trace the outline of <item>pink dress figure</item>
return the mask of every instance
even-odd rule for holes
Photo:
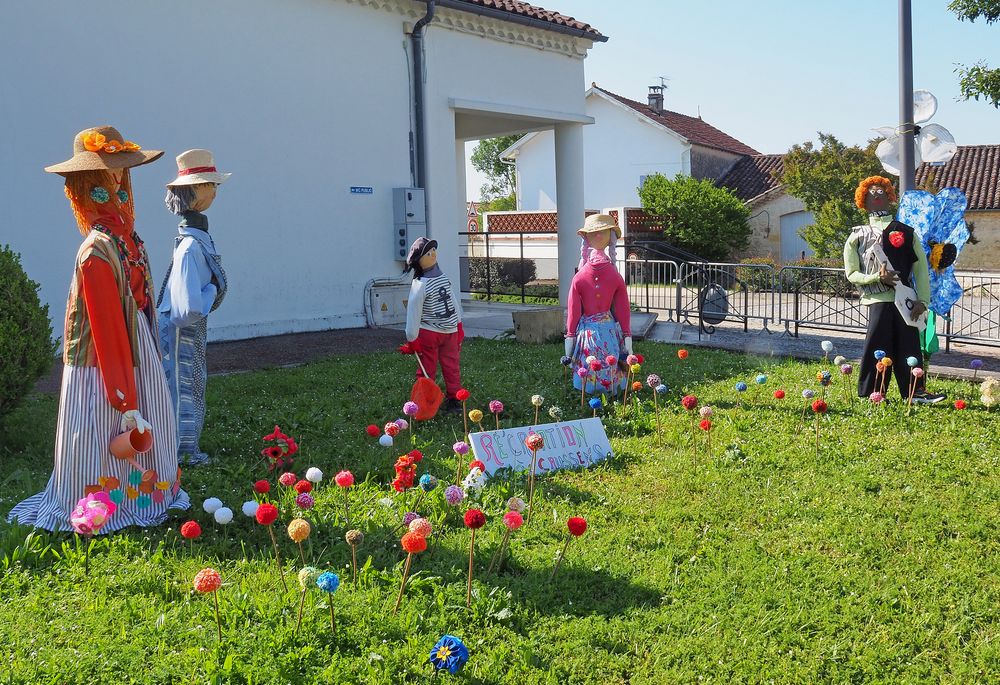
[[[621,362],[633,351],[630,327],[630,304],[624,279],[615,266],[613,258],[617,238],[621,238],[621,231],[614,219],[605,213],[587,216],[584,226],[578,232],[582,239],[580,265],[571,285],[568,304],[565,352],[572,360],[571,369],[586,369],[586,376],[582,377],[577,373],[573,374],[574,387],[578,390],[584,389],[588,393],[618,392],[625,386],[626,380],[618,365],[609,367],[604,360],[611,355]],[[591,355],[601,362],[601,370],[594,371],[586,361]],[[610,245],[611,257],[604,251]]]

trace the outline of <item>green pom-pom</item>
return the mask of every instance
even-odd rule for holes
[[[91,199],[96,202],[102,204],[108,202],[110,196],[107,190],[102,187],[98,186],[91,189],[90,194]]]

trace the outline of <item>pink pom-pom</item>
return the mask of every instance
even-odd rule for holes
[[[523,517],[518,511],[508,511],[503,517],[503,522],[506,527],[512,531],[517,530],[523,523]]]
[[[921,367],[917,366],[911,370],[911,374],[916,378],[920,378],[924,376],[924,371]]]
[[[291,472],[284,472],[279,478],[279,483],[284,486],[289,487],[293,486],[297,481],[295,474]]]
[[[343,488],[351,487],[354,483],[354,477],[351,471],[347,470],[342,470],[335,475],[335,481],[337,485]]]
[[[469,452],[470,448],[466,442],[462,441],[459,441],[453,444],[453,450],[456,454],[464,456]]]
[[[498,414],[504,412],[504,407],[503,403],[498,400],[491,400],[489,403],[489,409],[491,413]]]

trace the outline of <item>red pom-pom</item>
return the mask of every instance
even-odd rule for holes
[[[544,438],[539,434],[530,432],[525,441],[525,443],[529,450],[538,451],[544,447]]]
[[[954,402],[954,408],[957,410],[962,410],[966,409],[967,405],[965,401],[960,399],[959,399]]]
[[[335,475],[335,482],[340,487],[345,488],[353,486],[354,482],[354,475],[348,470],[342,470]]]
[[[644,356],[640,354],[636,354],[637,359],[639,364],[644,364],[645,358],[644,360]]]
[[[415,532],[408,532],[401,537],[401,545],[403,550],[409,554],[419,553],[425,551],[427,548],[427,542],[425,537]]]
[[[269,492],[271,488],[269,481],[265,480],[259,480],[255,482],[253,487],[255,491],[260,494],[265,494]]]
[[[890,242],[893,247],[898,248],[902,247],[904,240],[904,234],[899,231],[891,231],[888,236]]]
[[[312,491],[313,488],[312,483],[306,480],[300,480],[295,483],[294,488],[298,494],[308,493]]]
[[[779,390],[774,391],[773,395],[775,399],[782,399],[786,396],[784,391],[779,389]]]
[[[456,399],[463,402],[469,399],[471,393],[466,389],[461,387],[456,393]]]
[[[687,350],[685,349],[681,349],[677,351],[677,355],[679,359],[683,360],[687,358],[689,354]]]
[[[424,455],[420,450],[414,449],[407,454],[411,459],[413,463],[418,463],[422,460]]]
[[[258,506],[255,516],[258,523],[262,525],[268,526],[274,523],[277,519],[279,513],[277,508],[275,505],[268,503],[263,503]]]
[[[400,430],[398,425],[394,422],[390,422],[385,425],[383,430],[385,434],[391,437],[395,437],[399,434]]]
[[[367,434],[371,437],[379,437],[381,433],[379,429],[375,424],[369,424],[366,429]]]
[[[220,574],[215,570],[211,568],[205,568],[198,572],[193,580],[193,584],[196,591],[203,593],[215,592],[220,588],[222,583]]]
[[[583,535],[587,528],[587,523],[585,519],[581,517],[570,517],[567,522],[567,526],[571,535],[578,537]]]
[[[195,521],[191,520],[184,523],[180,528],[180,534],[186,539],[190,539],[192,540],[198,538],[202,532],[200,525]]]
[[[699,426],[703,431],[710,431],[712,426],[712,422],[708,419],[704,419],[700,421]]]
[[[682,398],[681,402],[683,407],[688,410],[692,410],[698,405],[698,400],[696,396],[692,395],[687,395]]]
[[[482,471],[485,471],[485,465],[482,461],[478,460],[473,460],[468,467],[470,471],[473,469],[478,468]]]
[[[467,527],[471,529],[477,529],[483,527],[487,521],[485,515],[481,510],[475,509],[468,509],[464,515],[464,522]]]
[[[818,399],[813,401],[811,407],[814,413],[826,413],[828,406],[826,402],[822,399]]]

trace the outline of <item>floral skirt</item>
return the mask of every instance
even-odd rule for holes
[[[153,448],[135,458],[144,471],[110,455],[109,443],[119,433],[122,414],[107,402],[103,380],[97,367],[64,366],[57,422],[53,471],[46,489],[16,505],[7,517],[9,521],[53,531],[72,531],[69,518],[78,501],[91,491],[104,490],[119,507],[101,530],[103,534],[129,526],[155,526],[166,521],[168,508],[186,509],[191,505],[187,493],[181,490],[176,447],[176,433],[172,405],[156,345],[147,318],[140,312],[137,328],[140,365],[135,371],[138,410],[152,426]]]
[[[590,394],[611,393],[619,392],[625,387],[626,379],[617,366],[610,368],[605,364],[605,358],[610,355],[620,360],[624,352],[624,336],[619,324],[608,311],[596,314],[582,317],[578,325],[576,344],[572,357],[573,386],[580,391],[586,381],[586,392]],[[595,374],[586,364],[586,358],[592,355],[601,360],[603,368]],[[587,376],[585,380],[575,373],[579,368],[587,368]]]

